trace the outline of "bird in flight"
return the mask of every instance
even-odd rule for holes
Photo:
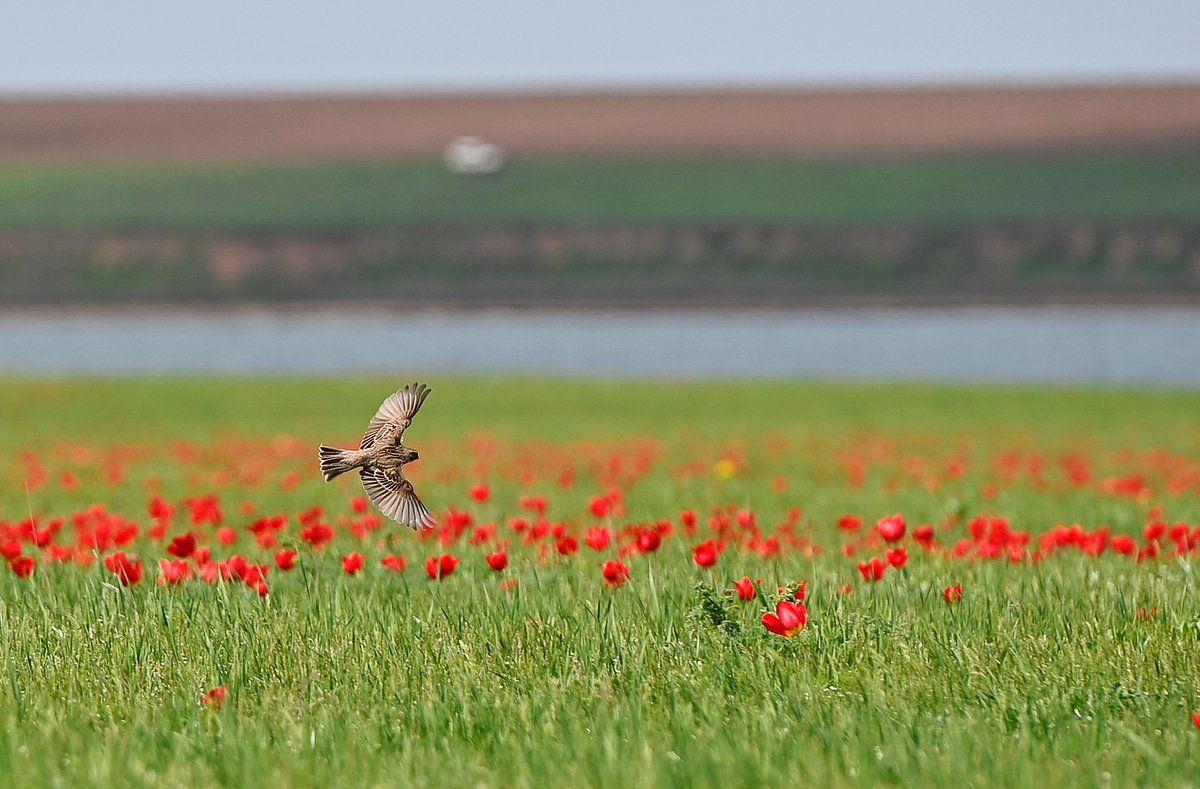
[[[339,449],[321,444],[319,448],[320,467],[326,482],[357,467],[364,488],[371,502],[386,516],[415,530],[431,528],[437,522],[416,494],[411,483],[404,477],[402,466],[418,459],[418,452],[402,443],[403,434],[430,392],[429,387],[417,382],[401,388],[385,400],[371,420],[357,450]]]

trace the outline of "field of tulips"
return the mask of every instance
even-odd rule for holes
[[[31,785],[371,784],[376,785],[874,785],[1029,784],[1195,786],[1200,730],[1200,393],[772,382],[651,383],[432,377],[433,393],[404,439],[422,456],[405,469],[440,525],[420,535],[384,520],[368,504],[354,474],[324,484],[317,469],[316,444],[354,445],[379,401],[404,381],[388,379],[0,380],[0,771]]]

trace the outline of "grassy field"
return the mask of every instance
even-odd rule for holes
[[[837,222],[967,221],[997,219],[1120,219],[1133,217],[1194,218],[1200,210],[1200,156],[1189,152],[1078,154],[885,161],[827,161],[728,159],[519,160],[498,177],[472,179],[453,176],[432,161],[187,167],[163,165],[85,166],[7,166],[0,170],[0,227],[47,225],[176,228],[346,228],[406,222],[559,220],[647,222],[690,219]]]
[[[395,380],[0,380],[0,549],[12,542],[38,565],[27,580],[0,567],[0,772],[29,785],[630,785],[981,785],[1194,786],[1200,731],[1190,718],[1199,710],[1200,593],[1194,568],[1200,536],[1200,393],[778,383],[636,383],[477,378],[431,380],[434,392],[407,437],[422,459],[410,468],[417,489],[444,524],[423,538],[355,512],[356,479],[322,483],[314,465],[317,441],[350,444]],[[206,583],[196,555],[181,586],[156,584],[169,541],[189,532],[227,568],[234,553],[268,566],[265,597],[241,581]],[[758,620],[778,599],[777,587],[806,580],[807,627],[790,640],[768,632]],[[126,587],[102,560],[118,549],[141,557],[146,578]],[[868,583],[857,564],[904,546],[908,561]],[[444,552],[461,559],[452,576],[430,580],[424,562]],[[157,494],[176,510],[158,537],[146,503]],[[286,514],[285,526],[262,541],[245,528],[269,514]],[[301,522],[329,524],[334,539],[319,549],[305,539]],[[894,542],[872,524],[901,512],[908,531]],[[37,531],[66,520],[41,546],[21,524],[34,512]],[[600,565],[623,561],[629,581],[606,585]],[[762,579],[754,600],[739,600],[730,582]],[[692,550],[713,539],[717,562],[701,569]],[[272,562],[281,547],[298,551],[296,568],[286,573]],[[483,557],[507,546],[508,568],[497,573]],[[226,687],[222,705],[201,705],[201,693]],[[380,566],[386,554],[408,559],[403,573]],[[586,544],[599,528],[613,540],[599,551]],[[636,547],[651,530],[662,540],[655,552]],[[946,602],[943,589],[961,582],[962,602]],[[353,552],[365,559],[354,576],[342,564]],[[856,531],[837,525],[848,513],[863,519]],[[1127,534],[1144,560],[1122,553]],[[692,534],[684,510],[699,514]]]

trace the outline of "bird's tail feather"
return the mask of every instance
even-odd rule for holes
[[[327,482],[342,474],[352,470],[357,465],[352,462],[353,451],[334,448],[322,444],[319,448],[319,458],[321,470]]]

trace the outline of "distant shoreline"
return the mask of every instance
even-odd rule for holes
[[[986,310],[1083,312],[1097,310],[1131,311],[1200,309],[1200,294],[1153,293],[1124,296],[1052,294],[952,296],[929,294],[917,296],[848,295],[819,298],[764,301],[729,300],[725,302],[668,300],[648,300],[644,302],[589,300],[535,300],[504,302],[473,302],[450,300],[423,300],[419,302],[380,300],[217,301],[141,301],[135,300],[26,303],[0,303],[0,319],[31,317],[124,317],[176,315],[207,316],[217,315],[264,316],[310,314],[314,315],[419,313],[424,314],[558,314],[567,313],[598,314],[654,312],[668,314],[699,312],[711,314],[744,313],[913,312]]]

